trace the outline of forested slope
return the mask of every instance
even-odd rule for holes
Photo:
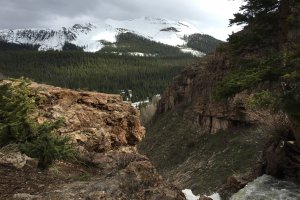
[[[47,83],[52,85],[70,88],[92,90],[109,93],[115,93],[119,94],[122,90],[127,90],[129,89],[133,91],[133,96],[132,101],[142,100],[146,98],[162,92],[167,86],[175,75],[179,73],[185,66],[193,62],[196,58],[184,54],[174,57],[142,57],[125,55],[119,56],[119,55],[95,53],[87,53],[71,51],[69,52],[60,52],[50,51],[46,52],[28,51],[2,51],[0,54],[0,73],[6,76],[16,78],[23,76],[28,77],[40,83]]]

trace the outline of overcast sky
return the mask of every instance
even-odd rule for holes
[[[153,0],[0,0],[0,29],[54,27],[68,26],[75,23],[104,21],[109,18],[111,19],[122,20],[138,18],[142,16],[149,16],[158,17],[176,20],[186,21],[196,26],[203,33],[212,35],[220,39],[225,40],[231,32],[238,29],[235,27],[228,28],[228,20],[233,17],[233,13],[237,12],[243,0]]]

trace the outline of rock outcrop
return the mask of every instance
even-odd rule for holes
[[[289,132],[288,121],[284,116],[276,115],[267,110],[253,110],[247,109],[246,104],[247,98],[257,91],[264,89],[273,89],[279,86],[277,82],[264,82],[251,89],[245,90],[224,101],[217,101],[214,97],[214,88],[233,67],[235,61],[228,59],[223,53],[216,53],[215,55],[207,56],[192,66],[187,67],[181,74],[174,78],[173,83],[166,89],[158,106],[156,118],[147,128],[147,134],[139,149],[148,156],[158,168],[162,174],[171,180],[178,182],[184,187],[192,189],[198,193],[203,194],[213,191],[217,191],[226,181],[232,175],[240,177],[248,176],[247,180],[251,181],[256,177],[264,173],[280,176],[280,172],[284,172],[286,178],[290,175],[298,177],[299,171],[298,163],[299,153],[294,143],[295,137],[288,137],[284,134]],[[268,143],[273,135],[277,135],[273,143]],[[288,168],[288,163],[292,163],[294,169]],[[265,145],[270,145],[266,152]],[[228,184],[222,188],[229,188]]]
[[[191,122],[210,133],[215,133],[221,130],[225,130],[234,127],[258,123],[260,119],[250,111],[245,108],[245,101],[253,91],[244,91],[225,101],[217,101],[214,97],[214,87],[223,77],[232,66],[224,56],[216,54],[215,56],[208,56],[192,66],[188,67],[178,76],[173,79],[173,83],[166,89],[158,106],[158,115],[181,106],[187,106],[183,114],[183,118]],[[257,89],[262,88],[266,89],[275,87],[275,85],[269,82],[264,83],[259,85]]]
[[[21,153],[5,149],[0,151],[0,199],[6,199],[91,199],[125,199],[147,200],[166,199],[185,199],[183,193],[175,186],[164,181],[148,159],[137,152],[136,146],[144,136],[146,130],[140,125],[139,116],[139,111],[132,107],[129,103],[123,102],[119,95],[112,95],[93,92],[77,91],[33,83],[29,86],[36,91],[42,102],[39,107],[40,116],[37,121],[41,122],[63,118],[64,126],[57,130],[58,134],[68,137],[78,151],[80,161],[58,162],[47,171],[41,171],[36,168],[37,163],[32,160]],[[17,155],[16,159],[11,159],[12,155]]]
[[[58,130],[59,134],[70,137],[73,141],[84,150],[88,152],[98,152],[98,153],[121,149],[125,147],[134,147],[144,136],[145,132],[144,128],[140,125],[139,116],[139,111],[134,108],[128,103],[122,101],[122,97],[119,95],[111,95],[102,93],[77,91],[44,85],[32,84],[31,87],[37,89],[40,97],[45,100],[40,109],[44,114],[38,119],[41,123],[46,120],[53,120],[63,118],[65,125]]]

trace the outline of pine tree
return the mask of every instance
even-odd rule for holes
[[[35,137],[36,129],[33,119],[29,117],[32,114],[35,107],[35,103],[34,98],[30,97],[30,93],[27,88],[29,81],[25,79],[16,85],[16,82],[2,83],[0,86],[0,140],[0,147],[4,146],[11,142],[22,143]]]
[[[279,51],[283,57],[282,64],[286,66],[286,61],[288,45],[289,24],[289,18],[291,14],[291,9],[296,5],[296,0],[244,0],[245,4],[241,7],[239,13],[234,14],[234,19],[230,19],[230,25],[236,24],[239,25],[244,25],[244,30],[239,33],[241,34],[234,34],[229,37],[229,41],[233,44],[233,43],[237,43],[236,47],[240,46],[239,49],[245,48],[246,45],[248,49],[253,49],[254,52],[260,49],[265,48],[270,50],[273,46],[273,53]]]
[[[0,83],[0,148],[11,143],[16,143],[21,151],[31,157],[39,159],[38,167],[45,169],[57,159],[64,159],[72,156],[74,152],[72,146],[68,142],[68,138],[61,137],[55,134],[54,131],[62,125],[62,120],[58,120],[54,122],[46,122],[42,124],[37,123],[37,105],[38,99],[28,87],[31,82],[27,79],[21,79],[8,82],[2,81]]]
[[[247,51],[248,54],[251,49],[255,59],[262,60],[253,70],[245,69],[249,71],[251,70],[255,73],[247,73],[238,77],[238,73],[233,73],[225,78],[223,86],[219,85],[219,94],[226,93],[231,94],[252,86],[260,82],[266,81],[269,73],[276,74],[277,81],[280,82],[282,87],[280,91],[272,91],[277,97],[277,105],[271,105],[277,107],[286,113],[291,123],[298,147],[300,148],[300,69],[299,59],[300,55],[299,49],[300,43],[299,33],[300,27],[300,2],[296,0],[245,0],[245,4],[240,9],[241,12],[234,15],[234,19],[230,20],[230,24],[245,25],[244,29],[238,33],[231,35],[229,41],[232,48],[238,48],[238,52]],[[251,86],[247,84],[241,86],[241,83],[245,83],[246,77],[253,77],[251,81]],[[270,51],[266,53],[261,53],[262,49],[267,50],[272,49],[272,57]]]

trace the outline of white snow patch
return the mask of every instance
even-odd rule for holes
[[[211,195],[207,197],[209,197],[213,199],[214,200],[221,200],[221,198],[219,194],[218,193],[214,193]]]
[[[138,52],[128,52],[124,53],[120,52],[107,52],[105,53],[110,53],[115,54],[120,56],[125,55],[135,56],[144,57],[155,57],[159,55],[157,54],[146,53]]]
[[[181,51],[185,53],[190,53],[195,56],[198,57],[202,57],[206,55],[205,53],[195,50],[194,50],[190,48],[180,48]]]
[[[148,57],[155,57],[159,55],[157,54],[147,53],[137,52],[128,52],[129,55],[133,56]]]
[[[184,193],[184,194],[187,200],[198,200],[200,197],[200,195],[197,195],[197,196],[193,194],[193,192],[189,189],[185,189],[181,191]],[[209,197],[213,199],[214,200],[221,200],[220,195],[218,193],[214,193],[211,195],[207,197]]]
[[[184,194],[187,200],[197,200],[201,197],[199,196],[195,196],[190,189],[185,189],[181,191],[184,193]]]
[[[100,42],[93,42],[95,43],[91,43],[87,44],[85,48],[84,47],[84,51],[89,52],[96,52],[103,48],[104,44],[103,46]]]
[[[94,40],[101,41],[99,40],[104,40],[112,43],[116,42],[116,32],[114,31],[109,31],[105,30],[107,31],[97,33],[93,36],[92,37],[91,39]]]
[[[150,102],[148,98],[147,100],[136,102],[132,103],[131,105],[136,108],[139,108],[140,105],[145,103],[149,103]]]

